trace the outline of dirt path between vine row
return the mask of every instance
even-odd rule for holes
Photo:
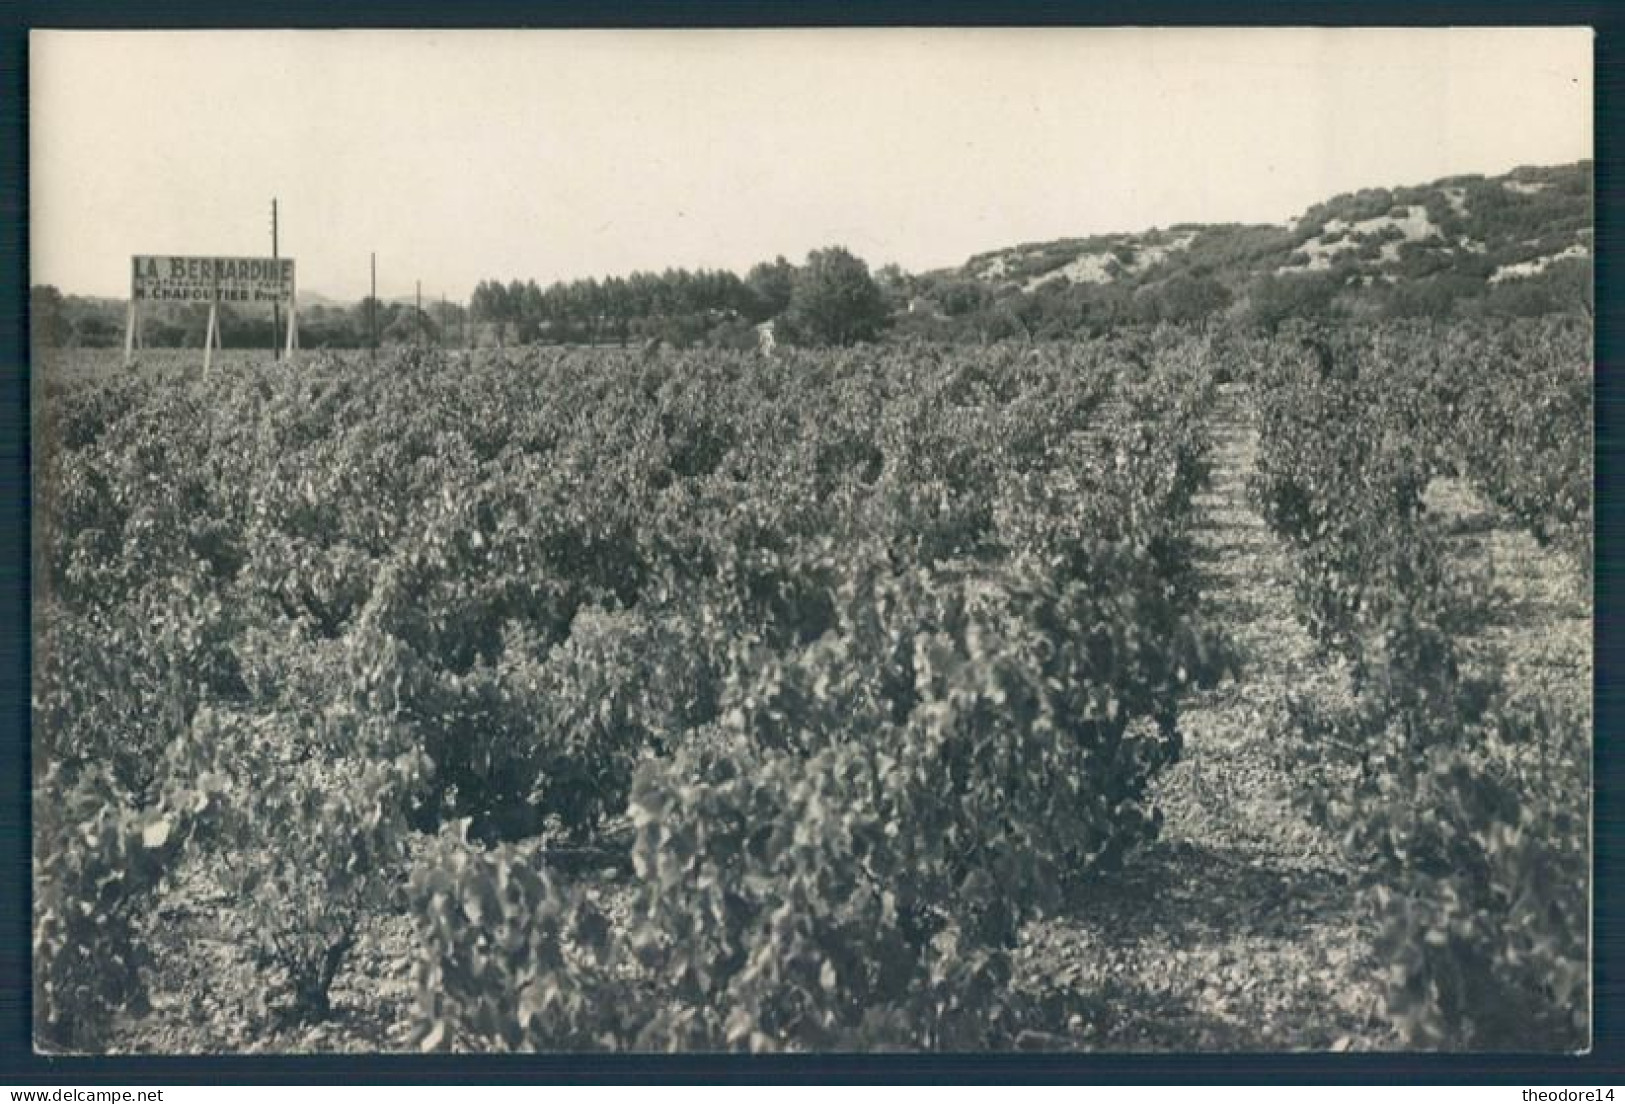
[[[1069,1036],[1043,1042],[1102,1050],[1270,1050],[1387,1049],[1396,1045],[1378,1014],[1380,964],[1371,957],[1365,910],[1332,841],[1293,804],[1294,780],[1277,758],[1271,733],[1288,692],[1341,693],[1340,670],[1315,658],[1310,638],[1294,618],[1289,559],[1247,499],[1246,483],[1255,466],[1258,443],[1249,397],[1241,384],[1224,385],[1212,414],[1214,479],[1198,502],[1197,536],[1206,612],[1231,635],[1242,659],[1240,677],[1198,696],[1182,714],[1185,756],[1159,780],[1157,798],[1166,818],[1160,839],[1116,873],[1081,889],[1065,915],[1029,927],[1019,955],[1019,984],[1039,992],[1065,991],[1074,1014]]]

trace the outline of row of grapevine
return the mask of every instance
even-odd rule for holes
[[[1587,718],[1523,692],[1494,655],[1470,642],[1485,602],[1479,582],[1448,554],[1445,534],[1425,508],[1424,491],[1435,475],[1476,464],[1491,488],[1508,486],[1507,471],[1571,465],[1572,443],[1589,430],[1573,406],[1537,406],[1550,451],[1524,455],[1525,432],[1496,441],[1497,459],[1485,463],[1491,410],[1521,407],[1554,376],[1544,355],[1496,371],[1505,389],[1489,398],[1472,394],[1479,379],[1446,378],[1437,359],[1417,355],[1420,348],[1459,356],[1461,364],[1491,358],[1510,338],[1472,334],[1420,342],[1405,329],[1364,333],[1306,333],[1271,347],[1255,374],[1261,444],[1253,491],[1260,512],[1293,552],[1300,612],[1316,641],[1350,663],[1353,698],[1345,703],[1295,699],[1283,727],[1289,755],[1297,757],[1313,814],[1337,833],[1350,860],[1366,877],[1379,928],[1378,950],[1387,963],[1388,1011],[1407,1042],[1434,1047],[1579,1049],[1589,1038],[1588,987],[1590,730]],[[1465,419],[1440,420],[1450,410],[1467,412]]]
[[[1591,328],[1580,319],[1555,317],[1511,323],[1458,324],[1390,323],[1368,332],[1369,343],[1388,369],[1380,378],[1392,388],[1383,394],[1384,432],[1405,442],[1426,477],[1442,473],[1467,480],[1491,503],[1544,547],[1554,547],[1566,555],[1589,581],[1592,564],[1594,379]],[[1328,375],[1341,370],[1330,364],[1330,330],[1287,330],[1286,344],[1307,343]],[[1261,341],[1250,351],[1232,340],[1222,351],[1256,361],[1268,361],[1279,344]]]
[[[1460,353],[1472,370],[1458,407],[1443,412],[1455,422],[1454,434],[1462,471],[1495,504],[1533,534],[1539,543],[1557,548],[1579,567],[1582,579],[1590,582],[1593,562],[1594,394],[1590,328],[1576,320],[1550,319],[1537,324],[1495,330],[1488,338],[1441,350],[1438,356],[1449,363]]]
[[[1215,636],[1194,618],[1185,558],[1156,552],[1181,540],[1202,458],[1198,419],[1205,378],[1170,346],[1132,372],[1136,350],[1123,350],[1117,398],[1145,417],[1101,433],[1086,406],[1038,405],[1018,366],[1003,365],[967,386],[972,367],[920,380],[931,407],[882,410],[880,443],[855,442],[879,494],[848,485],[832,502],[861,512],[862,525],[845,528],[837,515],[723,575],[745,585],[719,602],[693,573],[672,577],[652,608],[673,607],[712,663],[706,709],[667,735],[668,752],[639,762],[630,789],[635,884],[621,922],[609,924],[586,890],[552,881],[525,847],[474,848],[455,825],[441,835],[439,859],[418,868],[412,889],[422,947],[418,1036],[423,1047],[491,1049],[762,1049],[973,1048],[1007,1046],[1033,1014],[1010,991],[1009,953],[1023,923],[1091,869],[1114,864],[1157,828],[1146,783],[1179,753],[1178,698],[1220,675],[1225,660]],[[1026,444],[989,430],[1018,411]]]
[[[36,726],[36,836],[38,1032],[49,1046],[94,1047],[118,1012],[141,1004],[140,938],[158,888],[182,867],[223,891],[234,936],[256,952],[289,1015],[317,1016],[369,916],[409,906],[420,930],[423,1046],[948,1046],[1008,1039],[1005,955],[1020,925],[1070,878],[1118,861],[1157,827],[1146,784],[1179,754],[1178,700],[1225,669],[1216,634],[1198,620],[1186,541],[1192,494],[1202,479],[1205,339],[1165,333],[1056,349],[896,350],[779,357],[535,353],[470,357],[407,350],[372,365],[327,359],[195,376],[47,379],[39,389]],[[636,886],[629,914],[609,923],[588,896],[546,869],[550,849],[586,843],[630,815]]]

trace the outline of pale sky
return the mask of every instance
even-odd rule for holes
[[[432,32],[33,32],[30,56],[32,280],[78,294],[127,295],[131,254],[269,255],[269,201],[281,201],[281,255],[297,258],[299,288],[348,299],[366,294],[369,250],[379,253],[380,294],[465,298],[480,278],[563,279],[678,267],[744,270],[757,261],[840,243],[870,262],[924,271],[1018,242],[1200,222],[1281,222],[1340,192],[1592,157],[1592,41],[1589,29],[1445,30],[899,30]]]

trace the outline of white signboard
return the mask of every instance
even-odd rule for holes
[[[204,343],[204,373],[211,367],[213,350],[220,346],[219,309],[221,304],[236,306],[287,306],[286,350],[289,357],[298,346],[297,308],[295,294],[295,261],[283,258],[171,256],[132,256],[132,282],[126,322],[125,363],[130,364],[142,330],[142,303],[203,303],[210,307]]]
[[[132,300],[148,302],[171,302],[224,303],[238,305],[291,305],[295,294],[295,261],[287,258],[164,256],[134,256],[132,260]]]

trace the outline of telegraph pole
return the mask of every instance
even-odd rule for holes
[[[376,267],[376,254],[374,251],[371,255],[371,291],[368,303],[367,319],[369,348],[370,356],[375,360],[377,348],[376,310],[377,306]]]
[[[423,317],[421,303],[421,280],[416,282],[416,295],[415,318],[417,328],[418,344],[422,345],[424,342]]]
[[[273,260],[278,259],[278,205],[277,200],[274,196],[271,207],[271,226],[272,254]],[[273,359],[279,359],[278,335],[280,331],[280,302],[273,302],[273,328],[271,342],[273,354]]]

